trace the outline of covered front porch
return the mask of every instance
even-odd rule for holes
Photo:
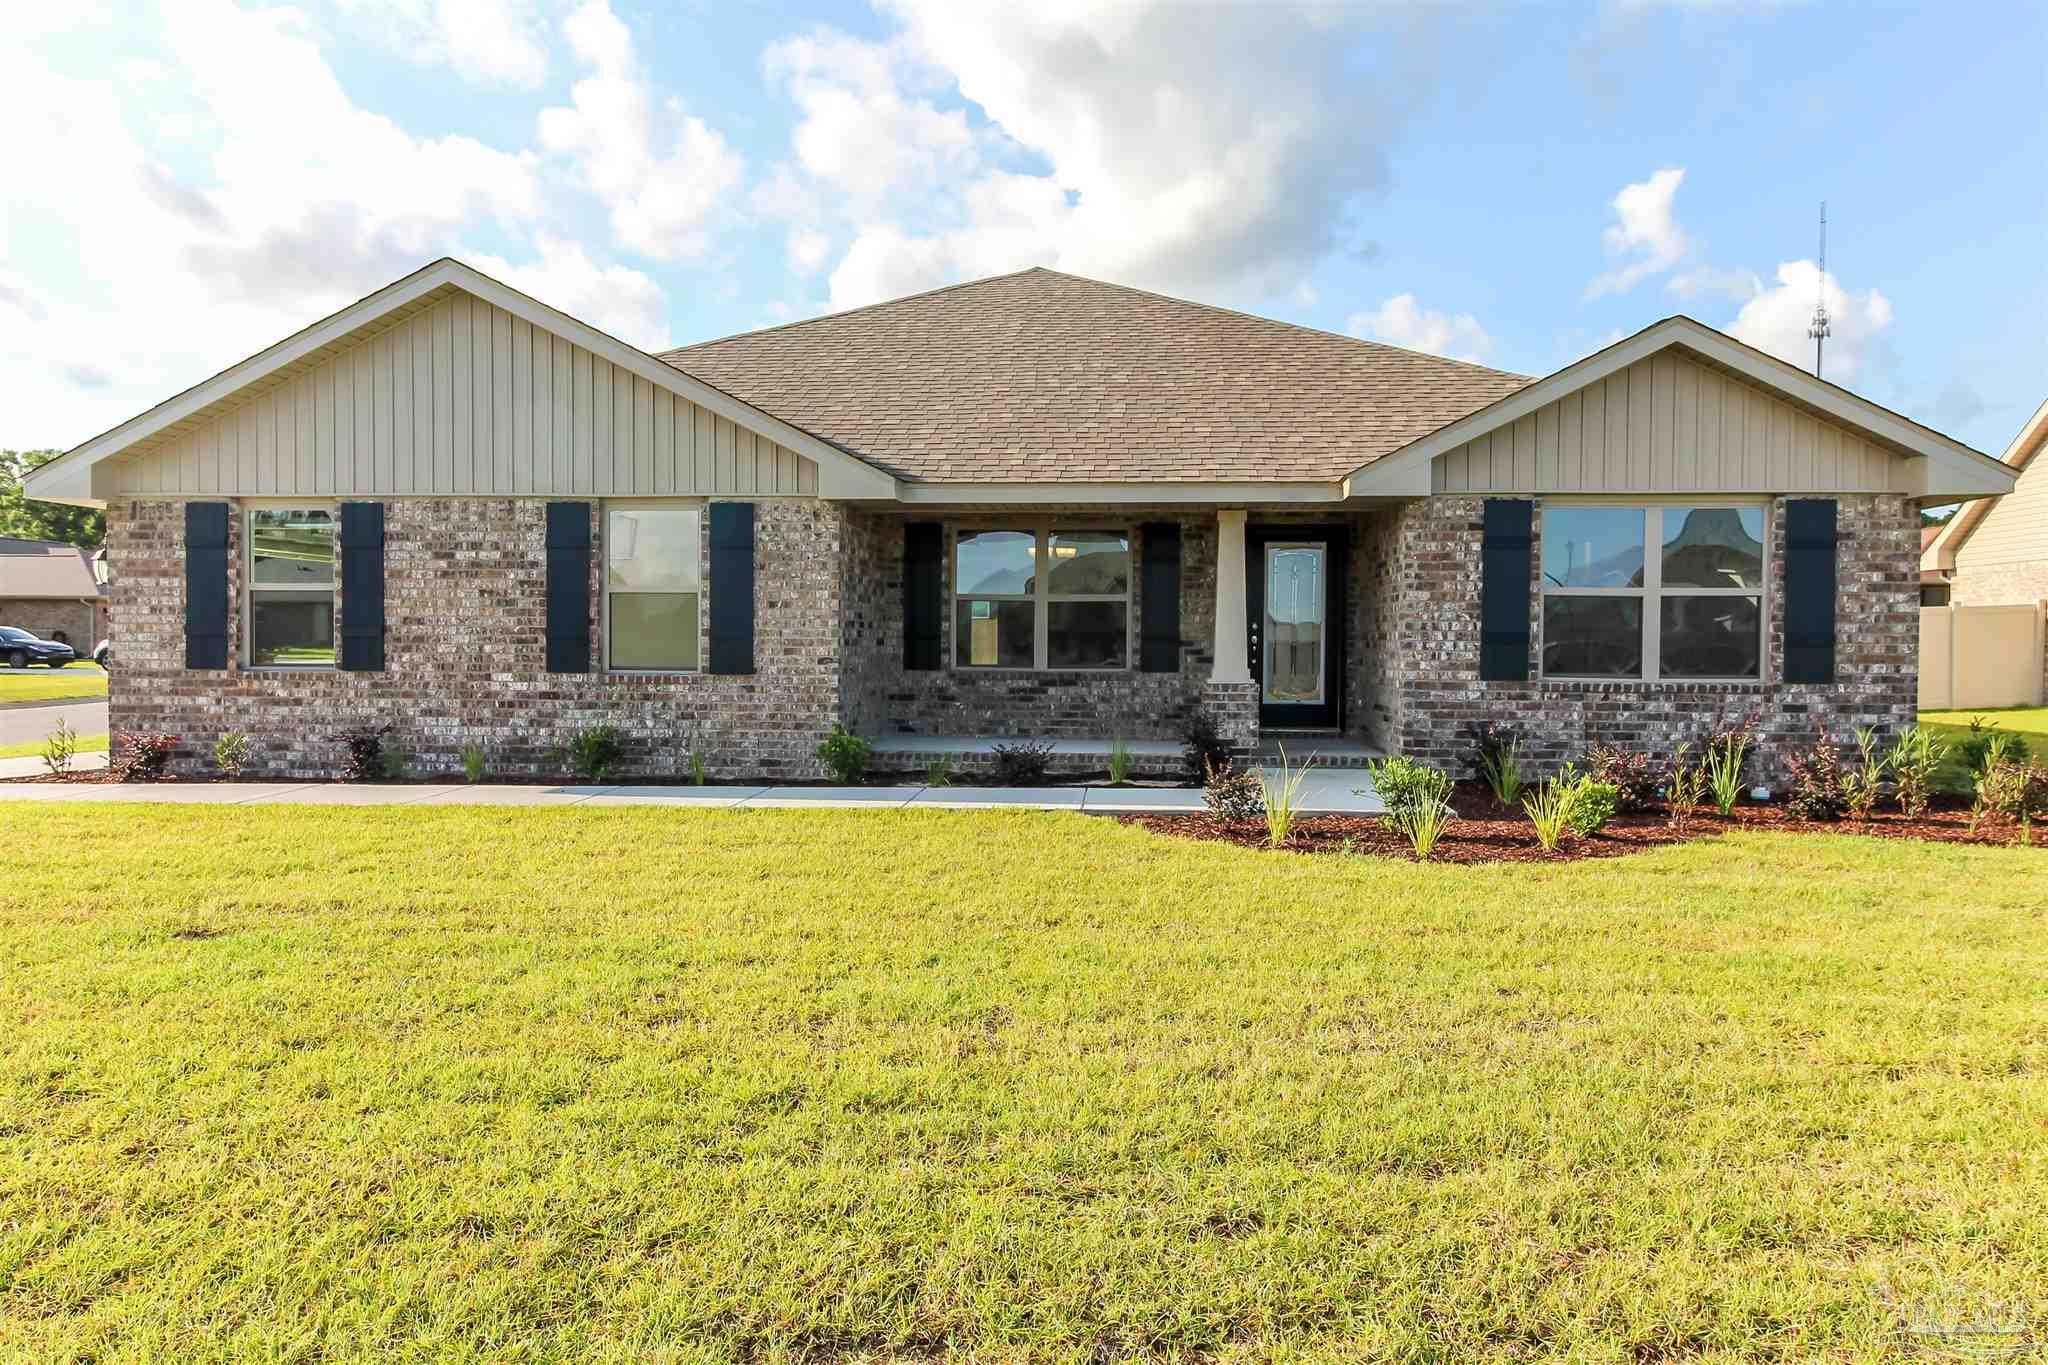
[[[997,744],[1048,741],[1053,772],[1101,772],[1120,743],[1134,773],[1160,777],[1181,769],[1186,731],[1204,714],[1246,761],[1312,763],[1319,769],[1356,770],[1383,750],[1393,712],[1389,567],[1395,506],[1303,505],[958,506],[849,512],[844,709],[848,725],[874,742],[877,767],[909,769],[941,760],[965,773],[993,767]]]

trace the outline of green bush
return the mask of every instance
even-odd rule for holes
[[[1598,782],[1611,785],[1617,790],[1617,813],[1634,814],[1655,810],[1667,778],[1659,772],[1649,753],[1628,751],[1614,745],[1596,744],[1585,755],[1589,776]]]
[[[874,748],[868,740],[850,731],[842,723],[835,723],[832,733],[816,747],[815,754],[829,773],[842,785],[856,785],[862,781]]]
[[[1619,790],[1613,783],[1600,782],[1587,775],[1578,779],[1566,821],[1573,832],[1581,837],[1589,837],[1603,829],[1616,813],[1619,801]]]
[[[485,750],[478,743],[472,742],[464,745],[461,751],[460,760],[467,782],[478,783],[485,777],[487,761]]]
[[[1526,783],[1522,770],[1523,748],[1520,738],[1515,732],[1489,722],[1478,728],[1475,741],[1477,766],[1497,802],[1504,807],[1511,807],[1518,803]]]
[[[998,785],[1016,787],[1037,785],[1045,779],[1053,750],[1053,741],[1025,739],[1012,743],[1000,743],[992,746],[995,762],[995,778]]]
[[[1257,771],[1252,769],[1238,769],[1226,761],[1220,767],[1212,766],[1206,773],[1204,784],[1204,801],[1210,813],[1223,822],[1235,824],[1258,819],[1264,814],[1266,797],[1264,785]]]
[[[2000,730],[1998,721],[1977,715],[1970,722],[1967,734],[1956,742],[1955,750],[1971,773],[1980,775],[1987,769],[1995,748],[2009,759],[2024,763],[2030,755],[2025,740],[2018,735]]]
[[[589,783],[603,783],[624,755],[623,743],[618,729],[610,724],[581,729],[573,733],[562,754],[563,761],[572,774]]]
[[[1927,810],[1935,774],[1950,753],[1949,745],[1930,730],[1915,725],[1909,728],[1895,740],[1886,759],[1893,778],[1896,799],[1902,812],[1908,816],[1917,818]]]
[[[1397,755],[1370,763],[1367,770],[1387,810],[1386,823],[1409,842],[1419,861],[1427,861],[1453,813],[1449,798],[1454,787],[1449,777],[1441,771]]]
[[[219,736],[214,747],[213,755],[216,766],[223,775],[231,780],[239,778],[247,766],[250,754],[249,736],[239,731],[230,731]]]

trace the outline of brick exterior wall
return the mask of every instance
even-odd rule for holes
[[[1782,782],[1786,757],[1822,730],[1841,742],[1863,724],[1893,735],[1915,720],[1918,640],[1918,517],[1910,501],[1895,494],[1839,497],[1836,684],[1808,685],[1782,683],[1783,499],[1774,500],[1768,522],[1769,560],[1763,681],[1753,683],[1483,682],[1478,679],[1481,503],[1477,497],[1439,497],[1406,505],[1397,512],[1394,555],[1399,639],[1395,733],[1399,751],[1466,776],[1471,771],[1471,728],[1484,719],[1516,726],[1544,771],[1581,754],[1596,738],[1668,755],[1683,740],[1696,739],[1718,714],[1757,717],[1760,772],[1769,782]],[[1539,573],[1532,573],[1532,672],[1540,656]],[[1533,556],[1540,567],[1543,504],[1538,501]]]
[[[685,775],[692,746],[704,756],[710,776],[807,778],[821,775],[812,750],[839,715],[843,508],[814,500],[761,500],[757,505],[755,674],[551,674],[545,671],[545,503],[540,500],[446,498],[395,500],[386,503],[386,669],[376,673],[183,668],[184,514],[181,502],[129,501],[108,506],[117,662],[109,682],[112,727],[179,734],[179,769],[204,768],[215,737],[233,729],[250,735],[254,773],[321,778],[339,772],[346,732],[390,723],[419,774],[457,774],[464,744],[484,746],[492,773],[563,777],[555,751],[578,728],[611,723],[622,730],[628,752],[620,777]],[[241,551],[244,517],[231,517],[231,630],[242,643]],[[593,669],[601,660],[600,556],[592,555]],[[712,592],[706,535],[706,592]]]
[[[1988,605],[2037,604],[2048,600],[2048,557],[2040,560],[1981,565],[1958,569],[1950,584],[1952,605]]]
[[[0,598],[0,625],[21,629],[45,639],[62,638],[76,650],[81,658],[90,658],[100,638],[100,609],[75,599],[23,598]]]

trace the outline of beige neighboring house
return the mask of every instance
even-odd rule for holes
[[[2039,458],[2048,443],[2048,402],[2044,402],[2032,415],[2003,454],[2002,461],[2020,473],[2011,494],[1965,503],[1922,549],[1922,585],[1947,584],[1947,603],[1927,601],[1927,605],[2034,605],[2048,600],[2048,458]]]
[[[0,537],[0,625],[21,629],[38,636],[71,644],[81,657],[90,656],[97,643],[106,637],[108,593],[95,571],[95,552],[69,543]]]

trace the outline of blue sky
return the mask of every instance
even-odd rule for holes
[[[14,6],[0,22],[0,161],[0,447],[71,446],[440,254],[455,254],[640,346],[688,342],[1040,263],[1531,373],[1545,373],[1658,318],[1681,310],[1804,364],[1815,293],[1815,210],[1829,201],[1830,378],[1996,454],[2048,388],[2048,103],[2042,97],[2043,8],[1614,3],[1584,7],[1066,2],[982,7],[952,0],[817,5],[523,0],[179,0],[174,4]]]

